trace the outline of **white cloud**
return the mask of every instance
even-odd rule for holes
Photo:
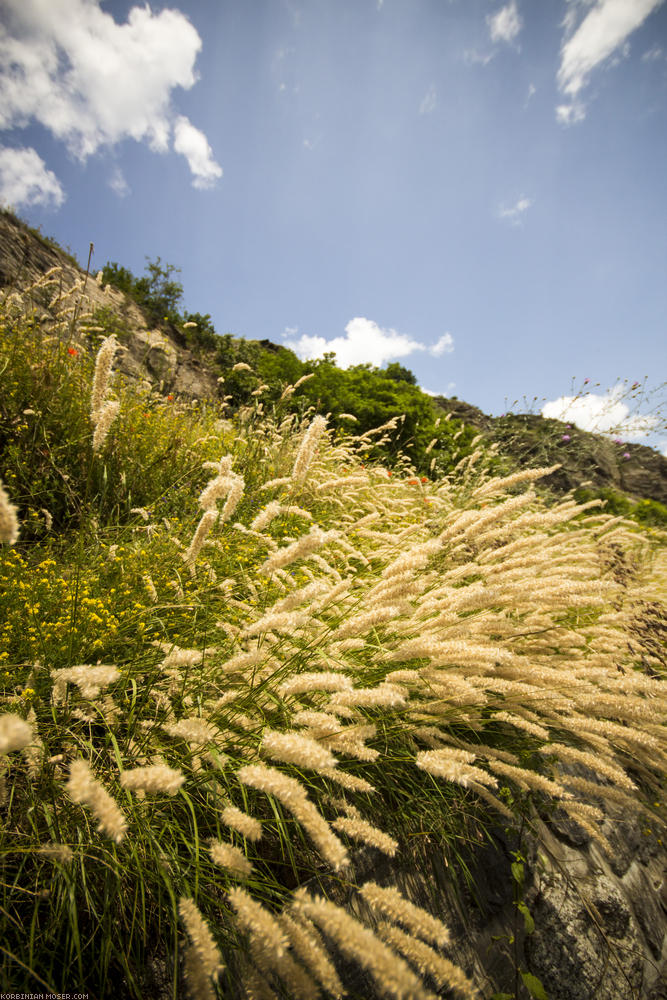
[[[435,86],[432,82],[427,92],[420,103],[419,112],[420,115],[430,114],[434,111],[437,105],[437,95]]]
[[[126,23],[120,24],[100,8],[100,0],[3,0],[4,26],[0,26],[0,128],[22,127],[37,121],[66,145],[71,154],[83,161],[102,147],[111,146],[127,138],[145,142],[156,152],[168,151],[175,116],[171,103],[172,90],[179,88],[190,89],[196,81],[194,66],[202,42],[195,28],[180,11],[165,9],[155,14],[148,5],[130,9]],[[188,161],[201,168],[201,157]],[[195,184],[200,183],[203,174],[195,172]]]
[[[576,101],[570,104],[558,105],[556,108],[556,119],[560,124],[568,126],[580,122],[586,117],[586,113],[584,105]]]
[[[373,321],[362,317],[354,317],[345,328],[345,335],[327,340],[321,336],[302,335],[297,338],[298,329],[290,327],[285,330],[284,343],[296,353],[302,360],[322,358],[325,353],[335,352],[336,362],[341,368],[367,363],[380,368],[387,361],[405,357],[416,351],[426,351],[436,356],[451,352],[453,348],[453,338],[447,332],[432,346],[425,345],[391,328],[383,328]]]
[[[642,61],[649,62],[658,60],[662,58],[664,54],[664,50],[658,45],[656,44],[642,54]]]
[[[55,174],[46,168],[45,163],[33,148],[13,148],[0,146],[0,204],[16,208],[23,206],[36,205],[59,207],[63,203],[65,196],[62,187]]]
[[[566,36],[561,47],[561,61],[557,76],[558,88],[571,104],[558,106],[556,110],[557,120],[563,124],[573,124],[585,118],[585,110],[579,96],[586,85],[592,72],[619,49],[622,54],[627,39],[664,0],[597,0],[592,8],[587,2],[587,12],[575,29],[579,4],[570,0],[570,6],[564,22]]]
[[[500,41],[511,44],[518,35],[522,27],[522,21],[518,11],[516,0],[513,0],[494,15],[488,15],[486,19],[490,34],[491,41],[495,43]]]
[[[527,94],[526,99],[524,104],[524,108],[526,108],[536,93],[537,89],[535,85],[531,82],[529,85]]]
[[[511,225],[518,226],[522,224],[524,214],[528,211],[533,204],[533,200],[522,195],[513,206],[500,206],[498,213],[499,218],[509,221]]]
[[[613,387],[602,394],[590,393],[578,396],[564,396],[544,404],[541,412],[543,417],[552,418],[569,422],[584,430],[600,433],[611,433],[619,435],[628,440],[641,440],[654,431],[659,423],[658,418],[650,415],[631,414],[630,407],[621,399],[626,391],[623,385]]]
[[[436,343],[427,349],[430,354],[435,357],[438,357],[446,353],[452,353],[454,350],[454,340],[450,333],[444,333]]]
[[[467,65],[471,65],[480,64],[484,66],[488,65],[494,59],[494,52],[484,53],[480,52],[476,49],[467,49],[464,53],[464,59]]]
[[[121,198],[126,197],[131,191],[130,187],[121,169],[116,165],[109,180],[109,187]]]
[[[211,187],[223,174],[222,168],[215,162],[211,148],[204,133],[192,125],[188,118],[184,116],[179,116],[174,125],[174,150],[184,155],[194,177],[193,186],[201,189]]]

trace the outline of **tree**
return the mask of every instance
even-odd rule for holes
[[[383,376],[397,382],[404,382],[413,386],[417,384],[417,379],[413,372],[396,362],[392,362],[384,369]]]
[[[218,339],[210,314],[202,314],[198,313],[187,313],[184,318],[187,324],[195,324],[186,330],[187,339],[190,344],[196,348],[216,348]]]
[[[172,275],[176,273],[180,273],[180,269],[170,264],[162,265],[159,255],[154,262],[147,258],[148,262],[145,269],[148,273],[144,276],[135,280],[135,296],[138,302],[146,308],[152,321],[159,322],[166,319],[175,323],[182,321],[178,308],[183,296],[183,287],[180,282],[173,280]]]

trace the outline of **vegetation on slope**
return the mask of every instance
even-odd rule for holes
[[[493,823],[518,825],[557,805],[608,849],[598,825],[604,800],[652,813],[654,828],[663,807],[665,688],[658,615],[665,560],[660,540],[569,498],[547,507],[531,487],[547,469],[494,477],[483,455],[468,455],[447,475],[422,476],[403,454],[389,466],[372,457],[404,422],[361,433],[288,408],[316,378],[276,394],[255,376],[248,403],[229,421],[220,403],[186,404],[109,376],[117,348],[111,337],[86,353],[67,315],[61,330],[45,329],[12,293],[0,313],[0,472],[1,679],[0,749],[4,794],[0,849],[1,989],[86,991],[92,997],[153,995],[156,964],[167,977],[167,994],[178,998],[184,979],[193,997],[336,996],[350,986],[340,957],[362,964],[380,997],[474,996],[466,976],[443,957],[447,914],[430,915],[354,874],[358,848],[398,858],[429,839],[441,846],[454,880],[465,868],[467,851]]]
[[[364,433],[401,413],[402,419],[391,439],[375,447],[372,457],[393,460],[401,453],[407,455],[420,473],[443,472],[469,453],[476,431],[459,420],[448,421],[429,397],[418,388],[414,373],[396,362],[381,370],[368,364],[356,365],[344,370],[337,367],[333,353],[315,361],[301,361],[290,349],[267,342],[236,338],[228,333],[218,337],[209,316],[181,310],[183,286],[172,277],[177,269],[170,265],[163,266],[159,258],[147,263],[145,276],[138,278],[125,268],[115,263],[106,264],[101,279],[131,296],[146,312],[151,323],[171,323],[184,338],[189,347],[203,355],[207,364],[220,375],[221,392],[230,409],[235,411],[254,402],[258,384],[264,384],[262,399],[265,405],[277,404],[285,387],[310,375],[297,397],[283,401],[285,410],[301,414],[311,405],[317,412],[328,415],[330,428],[344,435],[349,433],[351,414],[357,433]],[[107,318],[109,332],[119,332],[112,316]]]

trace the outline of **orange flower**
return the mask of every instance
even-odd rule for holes
[[[168,394],[167,396],[167,400],[169,401],[173,401],[174,397],[174,395],[172,394]]]
[[[421,479],[421,483],[425,483],[428,482],[428,477],[424,476],[422,476]]]
[[[412,478],[406,481],[410,485],[418,485],[420,480],[416,478]]]
[[[69,355],[73,356],[77,356],[78,354],[78,350],[74,348],[68,346],[67,350]]]

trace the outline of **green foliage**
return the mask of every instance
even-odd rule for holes
[[[604,508],[608,513],[632,519],[644,526],[667,530],[667,507],[658,501],[647,498],[635,502],[626,495],[611,488],[602,488],[597,490],[582,487],[576,490],[574,495],[577,502],[584,503],[594,499],[600,499],[604,501]]]
[[[202,314],[198,313],[187,313],[184,318],[186,324],[190,324],[186,330],[186,335],[189,346],[193,347],[198,351],[215,349],[218,340],[214,326],[211,320],[210,314]]]
[[[539,978],[530,972],[525,971],[521,971],[521,977],[523,982],[531,997],[535,1000],[548,1000],[548,998],[543,985]]]
[[[201,461],[216,456],[209,436],[217,414],[203,407],[176,404],[170,399],[126,387],[118,375],[111,386],[121,401],[121,411],[102,453],[93,460],[89,403],[94,357],[84,347],[49,337],[34,318],[4,316],[0,323],[0,356],[3,370],[0,397],[0,469],[19,506],[24,526],[22,537],[36,539],[45,535],[45,512],[50,513],[56,530],[75,527],[94,514],[102,524],[125,522],[132,507],[145,507],[157,515],[180,514],[192,506],[192,492],[202,480]],[[112,321],[110,332],[117,332]]]
[[[137,278],[128,269],[113,262],[107,263],[102,270],[103,282],[112,285],[131,297],[145,311],[150,322],[156,325],[166,321],[176,324],[184,322],[179,310],[183,295],[183,285],[172,276],[179,273],[181,269],[169,264],[163,265],[159,255],[153,262],[147,257],[146,274]]]

